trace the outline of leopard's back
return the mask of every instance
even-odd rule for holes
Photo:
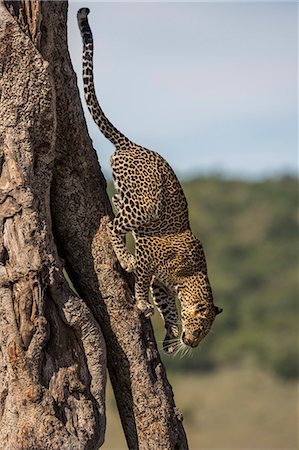
[[[129,149],[116,149],[110,160],[116,190],[120,195],[125,207],[126,214],[130,215],[147,215],[152,219],[142,221],[142,226],[133,228],[136,234],[161,234],[178,233],[189,228],[188,207],[186,199],[178,179],[169,164],[158,153],[136,145]]]

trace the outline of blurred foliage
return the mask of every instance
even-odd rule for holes
[[[253,359],[256,363],[286,379],[294,378],[299,375],[298,356],[298,180],[289,177],[252,182],[237,180],[225,180],[218,176],[195,179],[182,184],[189,204],[190,219],[193,232],[200,238],[204,245],[208,266],[209,276],[213,289],[216,304],[224,308],[224,312],[216,319],[212,332],[188,358],[163,356],[164,362],[169,368],[179,370],[209,370],[224,365],[231,365],[249,358]],[[162,322],[155,316],[156,333],[159,340],[163,339]]]

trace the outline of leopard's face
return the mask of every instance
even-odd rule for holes
[[[195,279],[190,277],[190,286],[186,286],[179,290],[179,295],[181,302],[182,334],[181,339],[184,344],[193,348],[198,346],[204,337],[209,333],[215,319],[216,315],[222,312],[222,309],[214,305],[212,293],[207,276],[202,276]],[[196,289],[196,284],[198,284],[199,289]]]
[[[186,311],[182,310],[182,322],[183,328],[182,335],[181,339],[184,344],[193,348],[198,346],[204,337],[209,333],[215,318],[222,310],[222,309],[212,304],[204,307],[203,306],[195,307],[188,310],[188,314]]]

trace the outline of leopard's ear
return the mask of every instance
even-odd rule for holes
[[[215,309],[216,315],[220,314],[223,310],[223,308],[216,306],[215,305]]]

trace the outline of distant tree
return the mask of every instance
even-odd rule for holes
[[[181,415],[175,406],[172,391],[159,356],[150,322],[144,319],[132,303],[133,279],[122,272],[112,251],[106,232],[106,225],[112,213],[103,176],[85,124],[77,86],[67,47],[67,1],[12,1],[0,1],[0,71],[1,75],[0,144],[1,177],[0,182],[0,257],[0,448],[12,450],[41,449],[96,449],[103,443],[105,428],[105,388],[107,364],[129,449],[188,449]],[[71,290],[64,276],[63,263],[77,293]]]

